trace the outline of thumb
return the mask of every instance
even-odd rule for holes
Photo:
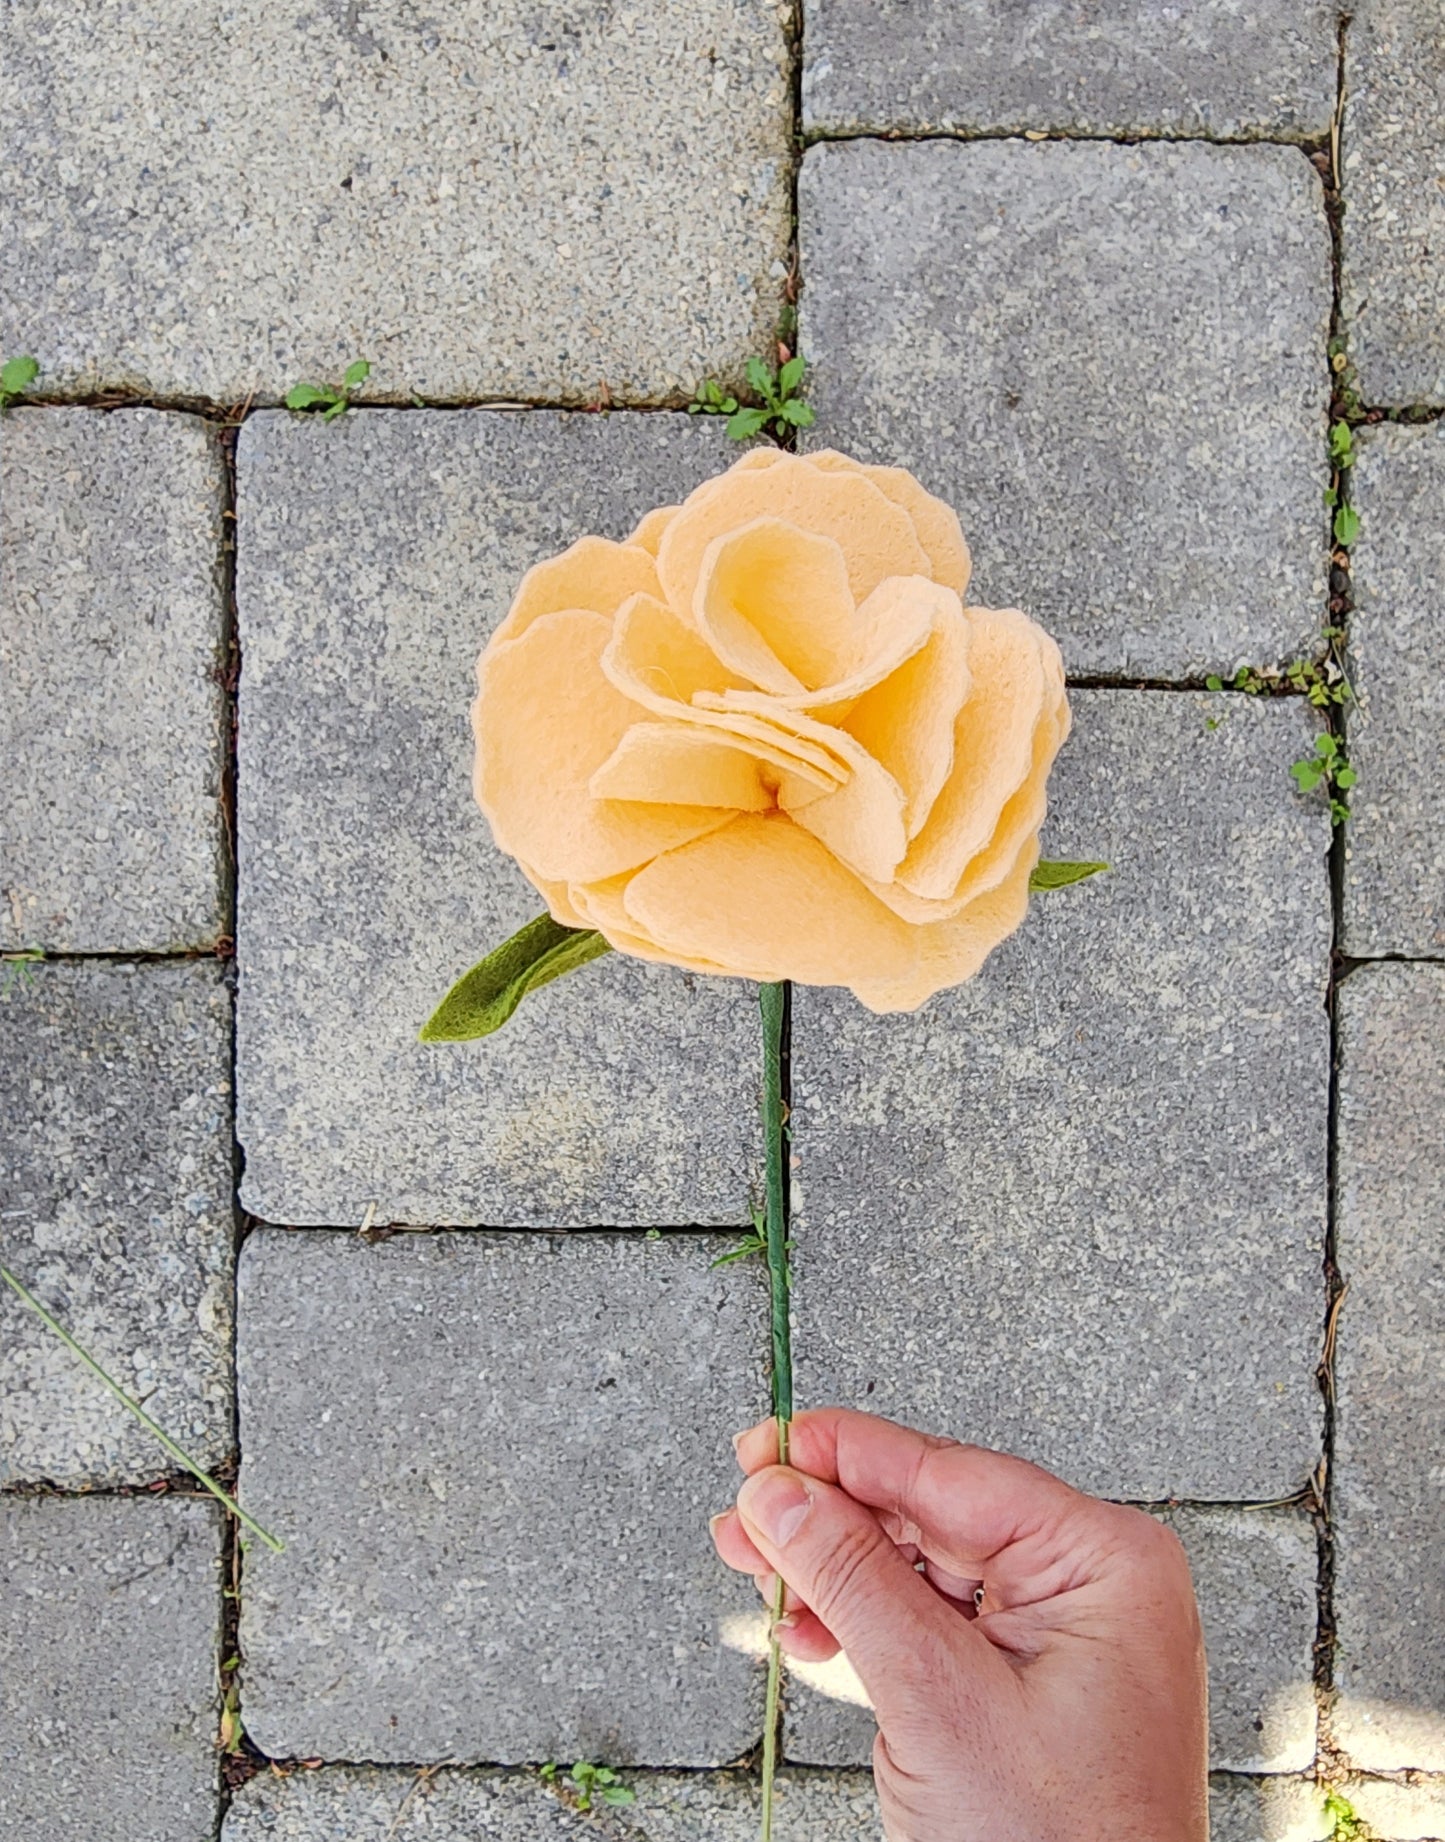
[[[747,1534],[780,1576],[830,1630],[848,1656],[868,1692],[885,1733],[891,1723],[923,1712],[918,1691],[930,1673],[919,1665],[928,1652],[963,1650],[965,1662],[978,1643],[970,1627],[939,1599],[879,1525],[873,1513],[841,1489],[782,1465],[761,1470],[744,1481],[736,1503]]]

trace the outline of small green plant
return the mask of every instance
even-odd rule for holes
[[[1241,665],[1228,683],[1229,687],[1253,696],[1261,694],[1267,687],[1267,680],[1261,672],[1247,665]],[[1220,692],[1226,688],[1226,681],[1216,674],[1211,674],[1206,679],[1206,689],[1212,692]]]
[[[31,355],[13,356],[0,365],[0,409],[8,408],[14,403],[22,399],[39,373],[39,362]]]
[[[35,982],[33,966],[45,958],[41,949],[27,949],[0,956],[0,1003],[8,1000],[13,991],[33,989]]]
[[[1337,336],[1329,342],[1328,350],[1330,366],[1333,377],[1335,403],[1344,416],[1358,419],[1365,414],[1365,406],[1359,392],[1357,372],[1348,355],[1346,341],[1343,336]]]
[[[1291,688],[1306,697],[1314,708],[1323,709],[1344,705],[1352,698],[1352,688],[1340,665],[1331,657],[1323,665],[1314,661],[1294,660],[1285,667],[1285,679]]]
[[[578,1760],[561,1778],[561,1782],[571,1789],[576,1807],[582,1811],[591,1811],[596,1800],[610,1806],[625,1806],[635,1803],[635,1792],[618,1781],[617,1774],[610,1768]],[[555,1762],[548,1762],[540,1768],[540,1776],[547,1784],[559,1783],[559,1768]]]
[[[765,1255],[767,1250],[764,1213],[761,1209],[754,1205],[749,1208],[752,1226],[741,1238],[736,1246],[726,1251],[709,1263],[711,1270],[735,1263],[759,1254]],[[784,1245],[786,1251],[791,1253],[793,1243],[787,1240]]]
[[[727,415],[727,434],[736,442],[750,439],[770,429],[779,438],[785,437],[790,430],[811,426],[815,419],[813,408],[796,396],[805,372],[805,361],[800,355],[787,359],[775,374],[763,358],[755,356],[748,361],[746,372],[748,385],[761,404],[745,404],[712,379],[704,380],[688,409],[691,414]]]
[[[1335,508],[1332,528],[1335,541],[1340,547],[1348,549],[1356,542],[1360,527],[1360,515],[1354,507],[1347,503],[1340,503]]]
[[[340,386],[299,382],[286,393],[284,400],[285,407],[298,413],[319,413],[323,422],[329,422],[345,413],[351,404],[351,393],[367,380],[371,371],[370,362],[359,358],[346,369]]]
[[[1316,738],[1314,751],[1292,764],[1290,771],[1302,793],[1308,793],[1323,785],[1329,796],[1331,817],[1335,824],[1342,823],[1348,816],[1348,806],[1338,795],[1348,792],[1357,782],[1357,773],[1348,760],[1342,740],[1328,730]]]
[[[1350,424],[1343,420],[1338,420],[1330,426],[1328,441],[1330,458],[1337,469],[1348,469],[1354,465],[1356,457],[1353,438],[1353,430]]]
[[[1332,1789],[1327,1792],[1325,1800],[1325,1814],[1332,1824],[1332,1842],[1360,1842],[1366,1833],[1364,1826],[1348,1799],[1339,1791]]]

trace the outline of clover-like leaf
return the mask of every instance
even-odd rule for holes
[[[18,355],[7,360],[0,367],[0,394],[7,397],[21,395],[33,383],[39,372],[39,363],[32,355]]]
[[[1041,860],[1035,866],[1029,877],[1030,892],[1045,891],[1069,886],[1106,871],[1111,867],[1108,863],[1098,861]]]
[[[336,393],[329,388],[303,382],[295,385],[287,392],[283,400],[285,407],[294,411],[302,411],[332,404],[336,401]]]
[[[611,946],[598,931],[564,928],[547,913],[535,918],[455,982],[419,1033],[421,1042],[463,1042],[491,1034],[507,1022],[527,994],[607,953]]]

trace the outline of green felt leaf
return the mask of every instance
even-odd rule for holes
[[[535,918],[454,983],[420,1032],[421,1042],[469,1041],[492,1033],[508,1021],[528,993],[610,951],[609,943],[599,932],[562,927],[548,913]]]
[[[348,389],[354,388],[366,381],[370,374],[371,368],[369,362],[363,359],[358,359],[351,364],[344,373],[343,382]]]
[[[778,382],[780,395],[785,397],[791,395],[800,386],[805,370],[805,359],[796,355],[784,364],[780,370]]]
[[[19,394],[27,389],[39,373],[39,362],[31,355],[22,355],[9,358],[0,368],[0,392],[9,395]]]
[[[1097,861],[1079,861],[1041,860],[1035,867],[1028,880],[1031,893],[1065,887],[1106,871],[1111,867],[1108,863]]]

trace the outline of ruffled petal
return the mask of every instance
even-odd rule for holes
[[[913,646],[895,670],[865,691],[841,720],[841,727],[860,742],[903,789],[906,801],[903,816],[906,836],[911,841],[922,828],[953,768],[955,724],[970,687],[969,650],[972,629],[954,592],[928,583],[922,593],[917,577],[896,586],[914,620],[924,616],[926,644]],[[892,582],[881,585],[865,606],[865,614],[896,588]],[[882,603],[877,613],[892,612],[893,601]],[[896,627],[905,630],[901,616]]]
[[[660,593],[654,558],[643,548],[586,535],[563,552],[536,564],[524,574],[508,613],[492,637],[491,644],[503,644],[519,638],[534,621],[544,615],[565,610],[589,610],[610,617],[634,593]]]
[[[970,609],[965,612],[971,628],[968,661],[972,686],[955,722],[953,767],[895,878],[914,894],[938,900],[953,897],[971,860],[986,847],[996,831],[1003,808],[1027,777],[1033,759],[1033,738],[1043,710],[1046,686],[1042,629],[1015,610]]]
[[[821,450],[805,457],[823,471],[858,471],[909,514],[920,543],[929,560],[931,578],[964,596],[971,574],[971,556],[955,511],[945,502],[928,493],[906,469],[863,464],[834,450]]]
[[[827,723],[842,723],[858,697],[892,673],[927,642],[941,604],[949,603],[961,619],[958,597],[923,577],[888,578],[876,588],[857,612],[859,664],[848,675],[817,690],[778,695],[754,691],[729,691],[719,698],[719,707],[775,714],[795,710]]]
[[[764,782],[759,756],[745,745],[698,726],[657,722],[638,722],[625,731],[612,755],[593,773],[588,788],[594,798],[629,800],[727,808],[739,811],[768,811],[775,805],[772,790]]]
[[[916,964],[896,975],[883,967],[852,982],[853,992],[870,1010],[881,1013],[915,1010],[939,991],[961,983],[975,975],[991,951],[1018,928],[1026,914],[1029,900],[1029,878],[1038,858],[1038,841],[1034,838],[1005,880],[948,919],[910,930],[918,943]]]
[[[800,457],[783,453],[767,467],[736,468],[704,484],[689,497],[665,533],[657,561],[665,598],[677,609],[692,609],[707,546],[718,536],[764,517],[773,517],[835,541],[842,551],[854,600],[860,604],[887,575],[928,574],[928,562],[908,513],[860,473],[822,471]]]
[[[665,531],[680,508],[676,503],[655,508],[646,513],[626,541],[628,545],[644,549],[655,559]],[[658,589],[654,588],[647,592],[657,593]]]
[[[542,896],[553,919],[563,926],[581,928],[591,925],[576,909],[570,898],[569,885],[543,878],[525,864],[518,864],[524,874]]]
[[[773,518],[763,518],[714,539],[705,551],[692,611],[702,636],[728,669],[767,692],[785,697],[832,684],[855,668],[862,633],[843,555],[837,543]]]
[[[847,768],[828,731],[826,741],[796,737],[791,729],[758,714],[713,708],[725,690],[739,685],[699,635],[674,610],[650,597],[638,596],[621,609],[601,666],[611,684],[624,696],[657,715],[745,739],[764,761],[797,773],[821,791],[837,785],[846,777]]]
[[[818,985],[852,984],[859,979],[906,981],[915,974],[918,934],[875,899],[823,844],[780,813],[762,816],[742,815],[711,835],[659,857],[627,882],[622,894],[625,911],[637,931],[670,959],[692,964],[705,960],[735,975],[764,982],[787,978]]]
[[[478,663],[478,694],[472,709],[476,749],[473,791],[499,846],[548,882],[590,881],[617,874],[724,823],[728,816],[706,807],[597,800],[588,793],[588,783],[636,718],[636,708],[603,676],[599,661],[611,635],[611,622],[602,614],[570,609],[538,616],[516,640],[489,646]]]

